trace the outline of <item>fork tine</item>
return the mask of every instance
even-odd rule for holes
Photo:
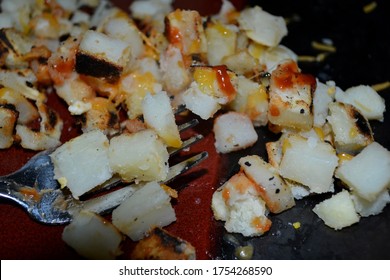
[[[181,147],[179,148],[168,148],[169,155],[172,156],[176,154],[180,151],[183,150],[188,147],[194,144],[204,138],[203,135],[196,135],[184,141],[183,142]]]
[[[142,184],[138,185],[134,184],[127,186],[95,198],[93,198],[84,202],[80,205],[71,205],[68,211],[72,214],[78,211],[82,210],[86,210],[101,214],[105,213],[110,210],[116,207],[126,199],[132,195],[138,188],[142,187]],[[163,183],[167,183],[171,181],[178,176],[182,174],[198,164],[208,157],[208,152],[203,152],[170,167],[168,175],[166,179]]]

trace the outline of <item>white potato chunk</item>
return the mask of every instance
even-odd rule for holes
[[[169,97],[165,91],[162,91],[155,94],[147,94],[144,99],[142,104],[143,116],[145,122],[147,126],[155,130],[168,146],[177,148],[181,147],[182,143],[177,124],[176,126],[175,118],[170,101]]]
[[[242,51],[238,51],[231,55],[225,56],[222,58],[221,63],[222,64],[226,65],[229,69],[233,71],[237,74],[239,75],[243,75],[247,73],[251,73],[255,70],[259,68],[259,62],[246,50],[240,50]]]
[[[235,99],[229,104],[229,108],[237,112],[243,113],[247,114],[252,121],[255,127],[261,126],[265,126],[268,122],[268,95],[265,86],[261,84],[254,82],[247,78],[243,76],[238,76],[237,90],[237,94]]]
[[[108,221],[94,213],[86,211],[82,211],[76,215],[75,215],[71,223],[65,227],[61,238],[80,255],[88,259],[96,259],[109,260],[114,259],[122,253],[119,247],[123,239],[121,233]]]
[[[122,134],[111,139],[109,150],[109,163],[113,172],[118,174],[124,181],[162,181],[166,178],[168,171],[168,159],[169,157],[166,145],[162,141],[153,129],[147,129],[131,134]]]
[[[241,172],[234,175],[219,188],[214,192],[211,205],[215,219],[225,221],[225,228],[230,232],[242,233],[245,236],[259,236],[268,231],[271,225],[271,221],[266,216],[268,212],[264,202],[259,195],[260,191],[259,187],[242,172]]]
[[[329,103],[329,115],[327,119],[331,126],[335,141],[336,151],[340,153],[342,152],[352,154],[356,154],[366,146],[374,141],[371,127],[368,121],[354,106],[347,104],[337,102]]]
[[[244,149],[254,145],[258,138],[251,119],[245,114],[232,111],[227,113],[220,115],[215,119],[214,123],[213,130],[215,137],[215,147],[219,153],[227,153]]]
[[[168,225],[176,220],[175,212],[170,202],[170,197],[160,185],[156,182],[149,182],[143,186],[118,206],[112,213],[112,220],[114,225],[122,232],[129,236],[132,240],[137,241],[143,238],[149,231],[155,227],[162,227]]]
[[[0,104],[10,104],[14,105],[16,110],[18,113],[17,123],[22,124],[27,124],[32,121],[38,118],[39,114],[36,107],[25,97],[20,93],[10,88],[5,87],[0,89]]]
[[[67,186],[75,198],[77,198],[97,186],[103,183],[112,177],[112,172],[110,168],[108,154],[109,142],[106,136],[99,130],[95,130],[81,135],[65,143],[54,151],[50,156],[54,166],[55,178],[62,182],[62,186]]]
[[[80,40],[79,51],[95,57],[99,59],[103,60],[120,67],[124,67],[127,63],[127,59],[129,58],[130,50],[129,45],[125,42],[121,40],[110,37],[100,32],[89,30],[84,35],[81,41]]]
[[[163,73],[163,77],[162,80],[164,84],[167,91],[173,94],[177,94],[184,90],[191,82],[191,77],[187,68],[186,68],[182,53],[179,48],[169,45],[165,52],[161,55],[160,60],[161,69]]]
[[[355,223],[359,222],[360,218],[355,209],[351,196],[348,191],[344,190],[340,192],[332,196],[332,197],[321,202],[314,207],[313,210],[324,222],[328,226],[337,230],[347,227]]]
[[[10,148],[9,147],[13,145],[14,139],[13,134],[18,115],[18,113],[14,110],[8,108],[2,107],[0,104],[0,149]]]
[[[390,151],[376,142],[373,142],[365,148],[357,155],[350,160],[345,162],[337,169],[335,174],[355,192],[361,197],[371,202],[375,200],[382,191],[390,186]]]
[[[264,10],[258,6],[254,6],[256,7],[246,9],[241,12],[238,18],[239,27],[245,31],[248,37],[258,43],[268,46],[277,46],[281,40],[288,32],[285,21],[282,17],[272,15]]]
[[[313,95],[313,107],[314,123],[313,121],[314,126],[318,127],[322,127],[326,122],[326,118],[328,117],[329,108],[329,104],[333,102],[334,98],[332,94],[334,88],[330,85],[322,83],[321,82],[317,80],[317,84],[316,89]]]
[[[376,215],[382,212],[385,207],[389,202],[390,204],[390,198],[389,191],[386,189],[380,193],[375,200],[371,202],[365,199],[364,199],[352,192],[352,199],[354,203],[356,211],[358,212],[360,216],[365,217],[371,216],[372,215]]]
[[[333,178],[334,172],[338,164],[338,158],[334,149],[331,145],[314,138],[307,139],[297,135],[291,135],[285,139],[283,144],[284,150],[283,157],[280,166],[280,173],[282,177],[289,179],[307,186],[311,192],[318,193],[330,192],[333,188]]]
[[[383,115],[385,111],[385,101],[372,87],[364,85],[360,85],[349,88],[344,92],[340,92],[335,96],[337,101],[340,102],[350,104],[357,108],[363,116],[369,120],[376,120],[383,121],[384,117]]]
[[[290,49],[283,45],[278,45],[276,46],[267,48],[262,54],[260,57],[260,63],[266,66],[266,71],[270,71],[274,70],[277,66],[279,64],[286,60],[291,60],[296,61],[298,60],[298,56]]]
[[[189,88],[182,94],[182,98],[184,103],[189,110],[203,119],[206,120],[214,116],[214,115],[221,107],[218,101],[218,98],[215,97],[202,92],[199,88],[198,84],[196,82],[192,82]]]
[[[103,32],[109,36],[120,40],[129,43],[131,50],[131,55],[133,59],[137,58],[143,54],[144,50],[143,39],[142,41],[141,33],[138,29],[133,21],[129,18],[120,13],[117,17],[110,18],[103,26]]]
[[[292,207],[296,204],[295,203],[290,187],[286,185],[282,178],[280,176],[277,170],[258,156],[256,155],[253,155],[240,158],[239,163],[241,168],[247,176],[249,178],[255,182],[259,186],[260,190],[260,195],[265,202],[270,212],[275,213],[279,213]]]
[[[227,25],[217,21],[218,22],[209,22],[205,30],[205,34],[207,39],[207,58],[210,65],[218,65],[222,64],[222,59],[226,56],[234,54],[235,52],[237,33],[237,27],[233,25]]]

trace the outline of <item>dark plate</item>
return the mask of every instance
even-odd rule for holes
[[[192,154],[205,149],[210,153],[209,159],[193,171],[175,181],[174,186],[180,190],[179,200],[173,202],[177,215],[177,222],[167,227],[170,232],[190,242],[196,247],[198,259],[235,259],[232,236],[236,243],[242,245],[252,244],[254,248],[254,258],[259,259],[390,259],[390,205],[380,215],[362,219],[359,223],[341,231],[335,231],[325,226],[319,218],[315,216],[311,210],[314,205],[327,196],[320,196],[299,201],[296,207],[283,213],[271,216],[273,223],[271,230],[262,237],[250,239],[244,238],[239,235],[226,235],[222,223],[214,221],[210,207],[212,192],[238,170],[237,160],[245,154],[258,154],[266,158],[264,146],[265,142],[278,137],[263,128],[258,130],[260,140],[253,148],[223,156],[216,153],[213,147],[212,122],[203,122],[188,134],[196,132],[205,134],[205,140],[191,149]],[[249,1],[261,6],[272,14],[281,15],[292,20],[288,26],[289,34],[282,42],[300,55],[312,55],[318,53],[311,48],[311,40],[319,41],[323,38],[331,39],[338,50],[321,63],[308,63],[299,65],[304,72],[313,74],[323,81],[334,80],[342,89],[361,84],[371,85],[389,80],[390,74],[388,67],[390,56],[389,4],[386,0],[376,1],[378,6],[372,13],[365,14],[362,7],[371,1],[343,0],[307,0],[285,1],[279,0],[267,1]],[[76,259],[80,257],[61,240],[62,226],[45,226],[32,221],[21,209],[10,203],[1,200],[0,207],[0,259]],[[0,150],[0,175],[6,174],[15,170],[24,164],[34,153],[15,147],[8,150]],[[63,142],[79,133],[62,102],[53,96],[49,100],[51,106],[60,111],[65,121]],[[216,13],[219,9],[220,1],[183,1],[176,2],[176,7],[199,9],[202,14]],[[385,123],[372,122],[376,140],[390,150],[389,113],[385,113]],[[128,258],[133,244],[127,241],[123,246],[124,254],[122,258]],[[380,93],[390,105],[390,89]],[[126,9],[131,1],[114,1]],[[238,8],[242,8],[248,1],[233,1]],[[302,225],[297,231],[290,224],[299,221]]]

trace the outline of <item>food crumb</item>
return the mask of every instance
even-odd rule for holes
[[[291,225],[295,228],[293,229],[299,229],[301,227],[301,223],[299,222],[295,222]]]

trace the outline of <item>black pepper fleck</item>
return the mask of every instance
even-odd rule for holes
[[[247,161],[244,163],[244,164],[249,167],[251,166],[251,163]]]

